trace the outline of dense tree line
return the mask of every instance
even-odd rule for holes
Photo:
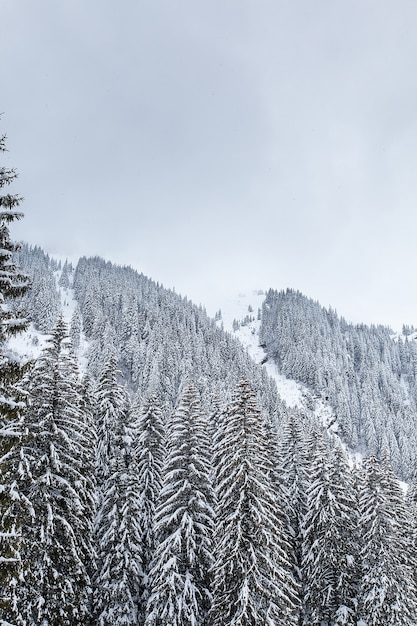
[[[351,469],[337,439],[318,427],[307,429],[296,412],[284,423],[282,439],[264,420],[249,380],[241,380],[217,413],[216,424],[209,427],[198,390],[190,380],[184,382],[175,409],[165,409],[157,395],[129,402],[124,388],[118,383],[115,359],[111,357],[90,394],[87,416],[82,388],[63,322],[59,320],[49,342],[24,385],[28,391],[23,420],[26,435],[17,442],[16,488],[20,494],[20,569],[15,590],[14,606],[4,615],[10,624],[167,625],[321,625],[352,624],[414,624],[417,618],[415,521],[413,501],[407,502],[387,460],[368,457],[359,468]]]
[[[256,366],[236,339],[224,331],[206,314],[205,310],[130,268],[117,266],[100,258],[81,258],[76,268],[73,280],[74,292],[82,315],[83,329],[90,343],[88,370],[96,377],[110,353],[115,352],[126,385],[131,392],[144,396],[157,392],[171,408],[175,406],[179,390],[184,379],[191,375],[195,385],[200,393],[204,409],[209,412],[213,397],[228,394],[238,378],[245,376],[254,382],[262,408],[272,413],[279,404],[281,412],[286,411],[277,394],[276,387],[266,374],[263,368]]]

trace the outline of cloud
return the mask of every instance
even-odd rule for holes
[[[26,195],[26,216],[17,234],[62,255],[99,254],[109,259],[130,264],[197,300],[212,299],[250,282],[250,287],[298,288],[356,321],[411,322],[417,303],[411,296],[407,273],[414,263],[417,145],[415,58],[417,9],[414,1],[404,0],[400,10],[387,1],[315,2],[216,0],[212,2],[103,2],[15,0],[3,9],[3,45],[7,59],[2,80],[3,127],[8,134],[13,165],[19,169],[18,191]]]

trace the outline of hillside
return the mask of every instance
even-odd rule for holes
[[[51,259],[41,249],[24,246],[17,258],[23,269],[30,274],[33,286],[24,303],[39,334],[35,333],[38,346],[43,345],[42,331],[51,330],[62,308],[83,368],[96,378],[109,355],[115,352],[124,382],[131,394],[145,396],[151,391],[157,391],[170,406],[174,406],[183,380],[191,377],[199,389],[207,408],[213,396],[224,397],[243,374],[252,380],[264,410],[283,416],[287,407],[296,407],[335,432],[354,454],[388,455],[396,472],[402,479],[409,480],[415,472],[417,397],[417,347],[414,332],[396,337],[388,327],[349,324],[335,312],[293,290],[246,293],[229,297],[212,321],[203,309],[130,268],[116,266],[99,258],[81,259],[75,268]]]
[[[414,334],[394,338],[388,328],[349,325],[335,313],[293,291],[243,294],[228,301],[212,320],[202,309],[129,267],[121,267],[99,258],[81,258],[75,266],[52,259],[40,249],[23,246],[14,261],[31,277],[32,289],[9,304],[21,320],[23,305],[32,319],[27,329],[8,341],[3,357],[24,365],[19,385],[11,388],[2,428],[0,544],[4,575],[0,580],[0,624],[100,626],[166,626],[255,626],[338,626],[414,626],[417,615],[417,488],[414,481],[416,393],[414,370]],[[409,481],[407,497],[393,470]]]

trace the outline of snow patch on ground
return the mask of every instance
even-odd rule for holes
[[[25,332],[20,333],[16,336],[9,339],[8,344],[8,348],[16,357],[19,362],[23,363],[27,363],[28,361],[37,359],[46,345],[47,341],[50,336],[39,332],[31,323]]]

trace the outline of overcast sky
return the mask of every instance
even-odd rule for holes
[[[225,295],[244,290],[293,287],[354,322],[385,323],[397,329],[404,323],[417,325],[417,36],[417,2],[413,0],[111,0],[3,0],[1,14],[0,130],[8,135],[6,165],[16,167],[20,176],[13,190],[25,196],[23,221],[12,229],[12,237],[40,245],[53,255],[71,258],[97,254],[117,263],[128,264],[215,312]]]

